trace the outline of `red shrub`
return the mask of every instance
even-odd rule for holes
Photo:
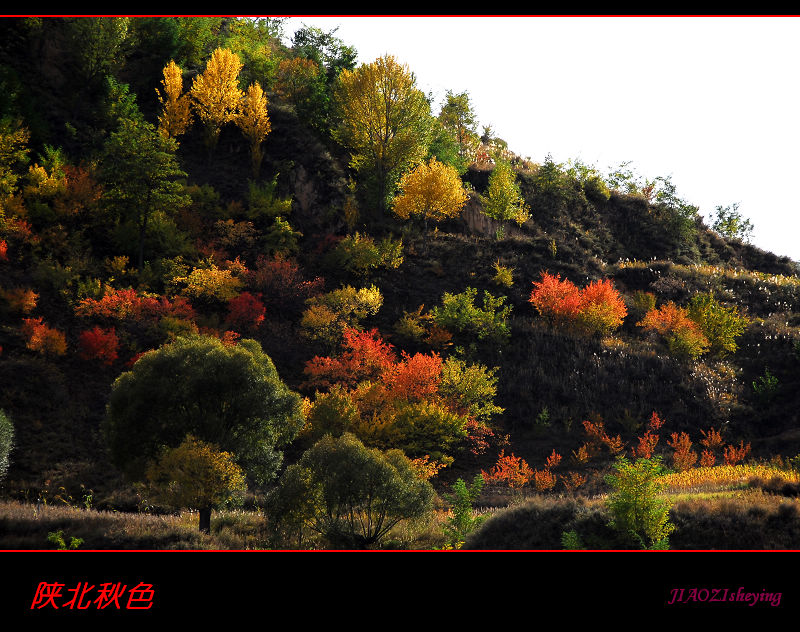
[[[698,458],[696,452],[691,450],[692,442],[689,436],[685,431],[681,433],[671,433],[671,440],[667,443],[674,449],[673,460],[673,464],[677,470],[682,471],[687,470],[693,467]]]
[[[21,329],[23,334],[26,338],[26,345],[28,349],[47,355],[65,355],[67,347],[65,335],[61,332],[48,326],[42,322],[42,317],[30,318],[23,319],[23,323]]]
[[[733,445],[726,446],[724,450],[724,460],[727,465],[735,465],[744,460],[751,449],[750,443],[745,445],[741,440],[738,448]]]
[[[8,254],[7,256],[8,247],[7,242],[4,240],[0,240],[0,261],[8,261]]]
[[[265,316],[266,310],[261,298],[261,294],[255,295],[245,291],[241,293],[228,303],[228,322],[233,326],[239,329],[247,331],[256,329],[263,323]]]
[[[554,276],[544,272],[541,281],[533,283],[533,288],[529,301],[545,319],[555,326],[570,328],[587,333],[597,333],[606,334],[619,327],[627,314],[627,309],[621,297],[609,279],[598,280],[581,289],[567,279],[561,280],[559,275]]]
[[[544,272],[541,281],[533,283],[534,288],[531,293],[529,300],[541,315],[555,325],[563,325],[575,321],[579,313],[581,301],[579,288],[567,279],[561,280],[559,275],[554,276]]]
[[[637,325],[647,330],[652,330],[658,333],[665,341],[670,352],[675,355],[697,358],[708,350],[709,342],[695,322],[690,319],[687,310],[670,302],[655,309],[650,310]]]
[[[437,392],[442,372],[442,359],[437,353],[425,354],[417,353],[411,357],[404,353],[402,361],[387,368],[383,375],[383,380],[387,387],[392,398],[410,401],[420,401],[433,395]]]
[[[534,472],[525,460],[512,454],[506,457],[503,450],[500,454],[497,462],[493,468],[488,472],[482,471],[482,475],[486,484],[499,484],[506,485],[512,488],[520,488],[527,484],[534,476]]]
[[[118,356],[119,341],[114,328],[104,329],[96,325],[93,329],[82,332],[79,337],[80,355],[83,359],[90,360],[99,360],[104,364],[108,366],[114,363]]]
[[[120,290],[111,290],[99,299],[86,298],[81,300],[75,310],[76,315],[83,317],[92,317],[120,321],[128,319],[137,320],[157,320],[162,317],[167,316],[182,320],[191,320],[195,319],[195,313],[190,303],[184,297],[178,296],[171,300],[164,296],[140,296],[134,289],[124,289]]]
[[[349,388],[365,380],[377,380],[396,363],[397,359],[392,346],[382,340],[377,329],[362,331],[347,327],[343,331],[342,351],[338,357],[315,357],[307,363],[303,372],[310,377],[305,385],[313,388],[326,389],[337,383]]]

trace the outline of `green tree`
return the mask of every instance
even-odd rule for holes
[[[502,222],[513,220],[520,225],[529,219],[530,213],[516,181],[516,176],[510,164],[506,161],[500,160],[496,164],[490,176],[486,195],[481,197],[485,215]]]
[[[299,462],[289,467],[282,476],[277,487],[267,498],[267,513],[278,525],[283,520],[292,519],[301,526],[321,534],[336,548],[367,548],[375,546],[399,521],[421,517],[431,511],[434,492],[429,482],[419,478],[410,460],[399,450],[381,451],[375,448],[367,448],[353,435],[345,433],[337,439],[327,435],[304,453]]]
[[[473,516],[473,505],[480,495],[484,485],[484,480],[482,474],[476,474],[472,483],[468,487],[462,478],[458,478],[452,487],[452,494],[447,498],[451,505],[451,511],[443,530],[449,545],[454,548],[461,548],[466,536],[484,521],[486,515]]]
[[[153,495],[152,499],[175,507],[199,510],[199,530],[206,533],[210,532],[210,520],[212,509],[228,504],[238,504],[246,490],[246,479],[243,471],[236,463],[232,454],[219,450],[217,446],[196,439],[189,434],[179,446],[167,449],[148,467],[146,475]]]
[[[442,106],[438,118],[445,128],[453,134],[458,144],[459,150],[459,157],[468,164],[474,159],[474,155],[479,139],[477,132],[477,119],[470,103],[468,92],[456,94],[449,90],[446,94],[445,102]]]
[[[305,26],[295,32],[292,38],[292,48],[297,56],[314,61],[325,72],[329,85],[334,82],[342,70],[353,70],[357,57],[357,52],[355,48],[346,44],[339,38],[335,36],[336,29],[326,32],[316,27]]]
[[[716,232],[724,237],[749,243],[753,230],[753,226],[749,219],[744,218],[738,209],[738,203],[735,203],[730,207],[717,206],[712,228]]]
[[[141,478],[149,462],[157,457],[162,446],[177,447],[188,433],[234,454],[237,462],[257,484],[270,480],[283,458],[278,450],[295,438],[303,423],[300,397],[282,382],[272,361],[254,340],[243,339],[237,345],[225,345],[219,340],[205,336],[182,338],[143,355],[130,370],[120,375],[113,384],[103,429],[114,462],[133,479]]]
[[[510,305],[503,306],[506,296],[496,297],[484,290],[482,308],[474,304],[477,296],[477,289],[468,286],[465,291],[459,294],[445,293],[442,298],[442,305],[434,307],[431,311],[431,316],[436,324],[453,333],[458,333],[481,340],[487,339],[497,343],[506,343],[511,335],[507,322],[508,317],[512,309]]]
[[[179,167],[175,154],[176,146],[174,139],[165,137],[157,131],[153,125],[141,120],[122,119],[118,130],[111,135],[106,143],[102,161],[102,170],[106,193],[105,197],[122,221],[134,223],[138,230],[138,246],[137,263],[139,270],[143,269],[145,239],[151,219],[157,214],[171,215],[192,201],[183,191],[183,185],[177,180],[187,175]]]
[[[668,549],[668,536],[675,528],[669,521],[670,502],[657,497],[663,486],[657,481],[662,468],[659,456],[649,459],[641,458],[632,463],[624,457],[619,457],[615,465],[616,474],[607,475],[605,480],[613,489],[607,500],[607,507],[612,517],[610,525],[645,549]]]
[[[361,175],[364,181],[372,181],[378,207],[385,212],[396,180],[409,165],[421,161],[426,156],[432,131],[432,120],[429,102],[423,92],[416,87],[416,79],[407,66],[399,63],[391,56],[384,56],[369,64],[363,64],[352,71],[345,69],[340,72],[334,95],[340,117],[340,124],[334,135],[351,153],[351,164]]]

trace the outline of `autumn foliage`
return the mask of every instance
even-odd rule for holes
[[[307,437],[317,437],[326,432],[352,432],[366,443],[385,449],[398,447],[414,458],[428,455],[439,462],[450,462],[448,453],[460,444],[476,453],[484,451],[495,436],[488,423],[493,415],[504,411],[492,402],[496,389],[495,373],[479,365],[469,365],[455,358],[442,359],[438,353],[396,353],[393,346],[383,341],[377,330],[362,331],[352,327],[344,327],[338,354],[328,357],[316,357],[306,363],[307,388],[317,390],[313,403],[309,402],[308,419],[312,427],[305,430]]]
[[[191,95],[194,106],[194,110],[206,127],[207,139],[210,148],[216,145],[222,126],[236,119],[243,96],[238,84],[238,76],[243,65],[238,55],[225,48],[217,48],[212,54],[203,73],[196,76],[191,87]]]
[[[402,219],[416,217],[435,223],[459,215],[468,198],[462,182],[455,169],[432,158],[428,163],[421,163],[404,175],[399,182],[400,193],[394,198],[393,212]]]
[[[481,473],[486,483],[507,486],[513,489],[518,489],[523,487],[530,482],[534,475],[534,471],[523,458],[517,457],[513,454],[506,456],[504,449],[500,454],[497,462],[488,472],[482,471]]]
[[[21,330],[26,340],[26,347],[31,350],[46,355],[53,355],[60,356],[65,354],[67,350],[66,338],[64,333],[45,324],[42,317],[30,318],[23,319]]]
[[[126,320],[141,321],[154,321],[164,317],[172,317],[177,319],[194,320],[195,313],[191,305],[185,298],[178,296],[170,299],[165,296],[142,295],[132,289],[126,289],[118,290],[110,289],[100,299],[86,298],[81,300],[75,308],[75,315],[86,318],[95,318],[112,321],[122,321]]]
[[[340,355],[336,357],[323,357],[317,356],[307,363],[304,372],[308,377],[307,386],[326,389],[338,383],[349,388],[365,380],[377,380],[396,364],[396,355],[391,345],[384,342],[376,329],[362,331],[348,327],[344,329]]]
[[[266,309],[259,294],[253,294],[249,292],[243,292],[229,301],[228,306],[228,311],[227,320],[230,325],[239,330],[249,331],[258,328],[263,322],[265,318]]]
[[[567,279],[561,280],[560,275],[554,275],[544,272],[541,281],[534,282],[529,301],[537,310],[539,314],[554,326],[589,334],[608,334],[619,327],[627,314],[627,309],[620,295],[609,279],[595,281],[581,289]]]
[[[694,359],[706,352],[710,345],[708,340],[703,334],[699,326],[690,318],[687,310],[670,301],[662,306],[650,310],[637,325],[647,331],[655,331],[664,339],[670,352],[675,355]]]
[[[165,136],[174,138],[184,133],[191,122],[191,103],[188,93],[183,93],[183,82],[182,71],[172,59],[163,70],[162,85],[163,93],[157,89],[158,99],[162,106],[162,111],[158,118],[159,122],[159,131]]]
[[[698,457],[695,451],[691,450],[692,442],[687,432],[671,433],[671,439],[667,442],[673,449],[673,464],[676,470],[683,471],[687,470],[694,466]]]
[[[79,337],[80,354],[81,358],[88,360],[98,360],[103,364],[109,366],[114,363],[118,356],[119,341],[114,327],[106,329],[96,326],[94,328],[82,332]]]

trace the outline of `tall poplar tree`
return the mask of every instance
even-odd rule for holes
[[[354,70],[342,70],[334,94],[341,120],[334,136],[351,152],[351,164],[360,174],[363,183],[371,180],[379,208],[384,211],[388,208],[388,199],[399,176],[410,165],[420,162],[425,158],[433,129],[430,105],[424,93],[416,87],[416,79],[406,65],[398,63],[393,56],[384,56],[369,64],[363,64]]]
[[[191,89],[195,112],[204,124],[206,131],[206,141],[210,156],[217,144],[222,127],[227,123],[234,121],[238,115],[243,93],[239,86],[238,79],[242,64],[238,55],[225,48],[217,48],[212,54],[203,73],[195,77]]]

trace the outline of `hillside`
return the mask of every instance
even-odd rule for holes
[[[638,548],[607,526],[608,479],[620,457],[659,460],[658,479],[674,497],[672,543],[681,548],[741,547],[724,524],[746,513],[748,528],[765,534],[753,548],[795,548],[800,340],[800,278],[797,263],[749,244],[737,225],[712,229],[666,177],[648,180],[633,173],[602,173],[593,166],[524,160],[471,118],[467,95],[451,95],[438,114],[415,88],[410,73],[388,57],[358,68],[352,46],[313,29],[295,34],[291,48],[279,44],[279,22],[225,18],[13,18],[0,24],[0,400],[8,466],[0,487],[6,505],[0,516],[8,538],[0,548],[44,546],[49,528],[79,535],[89,548],[394,548],[560,548],[563,533],[574,531],[588,548]],[[359,458],[392,478],[387,532],[354,535],[324,522],[301,487],[310,479],[324,489]],[[399,131],[377,150],[360,134],[370,115],[357,107],[370,84],[368,71],[395,74]],[[209,501],[171,497],[163,490],[180,475],[168,455],[228,469]],[[177,514],[188,507],[211,515],[209,536],[173,525],[168,535],[151,532],[156,526],[113,527],[111,515]],[[455,510],[454,489],[483,472],[484,488],[466,506],[506,510],[451,537],[443,527]],[[97,516],[54,516],[52,524],[32,526],[25,512],[46,505],[81,507]],[[198,77],[237,97],[231,111],[203,101]],[[211,452],[178,452],[189,435],[209,443]],[[497,467],[512,455],[525,463],[515,479]],[[700,477],[694,488],[668,477],[688,471]],[[354,437],[354,444],[324,443],[326,435]],[[180,86],[171,92],[167,81],[171,60]],[[327,479],[313,469],[327,457]],[[238,503],[244,514],[219,513]],[[716,480],[723,466],[741,468]],[[125,529],[147,531],[139,541]]]

